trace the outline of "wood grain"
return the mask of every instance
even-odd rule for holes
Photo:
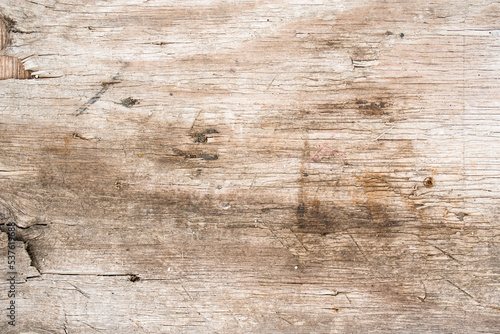
[[[4,232],[9,221],[17,223],[19,256],[18,315],[16,327],[5,325],[7,333],[415,333],[496,333],[500,325],[499,168],[500,162],[499,3],[488,0],[451,2],[447,1],[264,1],[71,0],[5,1],[0,5],[0,13],[15,23],[4,59],[29,55],[31,73],[62,73],[33,80],[0,80],[0,218]],[[5,279],[0,286],[0,303],[8,304]],[[7,237],[2,233],[2,263],[7,263]]]
[[[16,57],[0,55],[0,80],[11,79],[27,79],[32,77],[29,71],[25,70],[23,63]]]

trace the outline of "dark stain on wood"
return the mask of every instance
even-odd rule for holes
[[[348,215],[342,210],[330,203],[322,204],[319,199],[313,199],[312,201],[299,203],[296,214],[297,220],[297,226],[294,230],[303,233],[322,234],[338,232],[346,227],[345,222],[347,221]]]
[[[172,148],[175,155],[184,157],[186,159],[191,159],[198,158],[204,160],[216,160],[219,158],[218,154],[201,153],[197,153],[187,152],[176,148]]]
[[[381,100],[382,101],[379,101],[355,100],[357,101],[355,102],[357,106],[359,111],[363,114],[373,116],[371,115],[379,116],[385,114],[386,114],[385,108],[389,107],[389,103]]]
[[[356,231],[367,234],[373,237],[383,237],[388,240],[399,232],[404,222],[416,219],[421,213],[402,195],[395,190],[383,174],[368,172],[364,175],[357,178],[357,187],[351,186],[351,189],[355,189],[359,186],[362,191],[356,191],[358,199],[348,202],[338,202],[328,197],[328,193],[336,191],[333,182],[328,188],[327,183],[320,185],[316,182],[311,183],[302,176],[299,181],[299,201],[295,211],[295,217],[296,223],[292,229],[295,232],[326,235],[349,231]],[[344,187],[338,190],[343,191]]]
[[[368,100],[364,99],[357,99],[353,101],[341,102],[337,102],[335,103],[329,102],[316,105],[315,108],[319,114],[339,113],[351,110],[355,110],[363,115],[370,116],[377,116],[388,115],[392,103],[384,97],[376,97],[373,99]]]
[[[121,99],[121,104],[126,107],[129,108],[137,104],[139,104],[139,101],[130,97],[129,97],[122,100]]]
[[[199,154],[195,157],[200,158],[204,160],[218,160],[219,156],[216,154]]]
[[[311,151],[308,142],[305,140],[302,152],[302,160],[298,183],[299,188],[298,199],[298,204],[295,210],[295,223],[291,230],[296,232],[314,234],[325,234],[337,232],[344,229],[354,221],[353,217],[342,208],[327,198],[323,199],[318,198],[313,195],[319,185],[310,179],[309,174],[306,170],[306,164],[310,161]]]
[[[197,132],[191,135],[192,138],[193,136],[195,144],[196,143],[207,143],[209,136],[206,135],[215,134],[219,132],[215,129],[210,128],[212,129],[207,129],[201,132]]]
[[[141,279],[138,275],[134,274],[130,274],[128,277],[128,280],[134,283],[140,281]]]

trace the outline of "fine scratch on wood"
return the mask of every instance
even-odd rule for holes
[[[382,136],[386,134],[390,131],[396,126],[394,125],[391,126],[391,127],[382,133],[374,139],[374,141],[379,140]]]
[[[358,243],[354,238],[352,235],[353,234],[348,234],[353,242],[356,246],[359,251],[367,263],[369,262],[369,261],[366,255],[361,248]]]
[[[296,259],[296,262],[299,263],[300,261],[300,256],[304,256],[309,251],[303,243],[299,238],[296,233],[289,228],[285,228],[278,231],[273,230],[267,223],[262,221],[261,224],[265,226],[271,233],[275,239],[279,241],[283,248],[290,252]],[[290,238],[290,235],[294,237]],[[288,233],[283,231],[288,231]]]
[[[277,316],[278,318],[282,320],[288,324],[292,326],[294,326],[293,323],[292,323],[284,318],[280,316]]]
[[[79,288],[75,285],[71,283],[69,283],[70,285],[74,287],[76,291],[77,291],[83,295],[87,298],[90,298],[89,294],[86,293]]]
[[[449,253],[440,248],[425,240],[424,240],[425,242],[442,253],[452,260],[461,265],[463,264],[459,261]]]
[[[133,320],[129,318],[128,319],[129,321],[133,323],[133,324],[139,328],[145,333],[151,333],[145,329],[140,324]]]
[[[267,86],[265,90],[265,91],[269,91],[268,90],[274,82],[278,75],[279,74],[276,74],[271,81]]]
[[[181,284],[181,286],[186,294],[188,296],[191,301],[195,301],[194,300],[184,286],[184,285]]]
[[[92,329],[97,332],[100,332],[106,330],[102,328],[97,328],[87,323],[80,320],[74,320],[76,321],[83,324],[88,327]]]

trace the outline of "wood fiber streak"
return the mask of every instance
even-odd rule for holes
[[[0,281],[1,333],[407,333],[496,333],[500,327],[500,142],[500,29],[500,6],[496,1],[392,0],[303,1],[37,0],[3,0],[0,7],[0,79],[33,79],[0,81],[0,231],[7,232],[7,223],[14,221],[17,227],[18,272],[17,327],[6,325],[7,280]],[[0,272],[7,274],[7,234],[0,233]]]

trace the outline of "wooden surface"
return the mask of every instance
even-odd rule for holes
[[[491,0],[460,1],[326,0],[287,1],[47,0],[1,0],[0,13],[3,17],[0,94],[0,216],[4,233],[10,221],[17,225],[17,326],[7,325],[8,280],[0,281],[1,333],[499,333],[500,324],[500,80],[500,2]],[[1,273],[7,275],[7,233],[0,234]],[[6,60],[24,67],[14,72]]]

